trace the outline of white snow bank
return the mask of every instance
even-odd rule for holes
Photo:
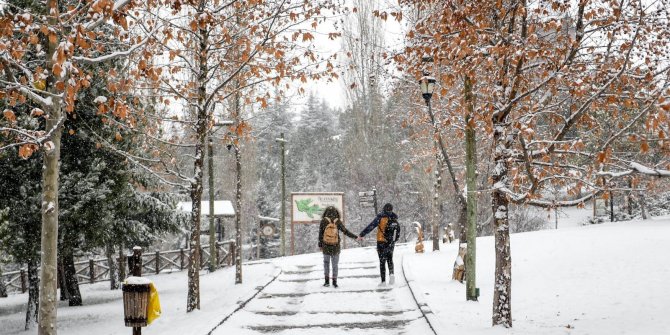
[[[670,218],[604,224],[564,229],[559,229],[511,235],[512,264],[512,304],[513,330],[491,327],[493,282],[495,265],[494,242],[492,237],[477,238],[477,285],[481,293],[478,302],[465,302],[465,285],[451,280],[453,262],[457,258],[458,244],[442,245],[442,251],[408,255],[404,257],[414,280],[411,284],[421,294],[449,334],[665,334],[670,328],[670,319],[666,316],[670,307],[670,292],[667,288],[667,282],[670,277],[670,263],[665,258],[670,252]]]

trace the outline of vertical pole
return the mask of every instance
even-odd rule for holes
[[[260,221],[259,224],[257,228],[257,234],[256,253],[256,258],[257,260],[260,259],[260,255],[261,237],[261,230]]]
[[[286,255],[285,240],[285,215],[286,210],[285,177],[285,144],[284,133],[280,133],[281,159],[281,211],[280,216],[281,228],[281,255],[282,257]]]
[[[466,124],[465,134],[466,146],[466,165],[467,205],[467,250],[465,263],[466,273],[466,300],[477,301],[476,276],[476,242],[477,200],[476,165],[476,153],[475,122],[472,117],[473,109],[471,78],[467,75],[464,80],[464,93],[467,103],[468,113],[465,118]]]
[[[554,207],[555,221],[555,229],[558,229],[558,215],[557,206]]]
[[[378,209],[377,192],[376,187],[373,187],[373,199],[374,209],[374,213],[375,217],[379,212]]]
[[[142,273],[142,248],[138,246],[134,246],[136,247],[133,247],[133,262],[132,275],[137,277],[141,277]],[[133,327],[133,335],[141,335],[141,327]]]
[[[290,215],[291,219],[290,227],[291,247],[291,255],[293,255],[295,254],[294,243],[294,231],[293,212],[293,200],[294,202],[293,194],[291,194],[290,200],[291,208],[290,207],[291,213]]]
[[[215,198],[214,185],[214,172],[213,145],[213,141],[210,133],[208,141],[208,171],[209,176],[208,180],[209,190],[209,238],[210,252],[209,271],[212,272],[216,270],[217,259],[216,258],[217,254],[213,251],[216,249],[216,241],[214,203]]]

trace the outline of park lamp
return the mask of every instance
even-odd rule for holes
[[[434,77],[430,76],[423,76],[419,81],[422,95],[426,102],[430,101],[434,92],[434,91],[436,80]]]

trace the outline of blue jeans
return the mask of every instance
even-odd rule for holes
[[[324,260],[324,274],[325,278],[329,278],[330,276],[330,268],[332,262],[332,275],[333,273],[332,279],[336,279],[338,274],[338,270],[339,254],[333,255],[323,254]]]

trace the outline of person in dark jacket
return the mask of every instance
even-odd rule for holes
[[[332,281],[334,289],[338,287],[337,282],[339,256],[340,252],[340,240],[339,230],[347,236],[355,240],[358,236],[347,230],[342,221],[338,210],[334,206],[330,206],[325,209],[320,223],[319,234],[319,240],[318,245],[323,253],[325,282],[323,286],[330,286],[330,268],[332,263]]]
[[[376,217],[360,234],[359,241],[374,229],[377,228],[376,241],[377,239],[377,249],[380,265],[380,271],[381,281],[380,285],[385,285],[386,279],[386,265],[388,265],[389,275],[389,283],[393,286],[395,279],[394,275],[393,252],[395,243],[398,239],[400,234],[400,228],[397,215],[393,211],[393,205],[387,202],[384,206],[382,211]]]

